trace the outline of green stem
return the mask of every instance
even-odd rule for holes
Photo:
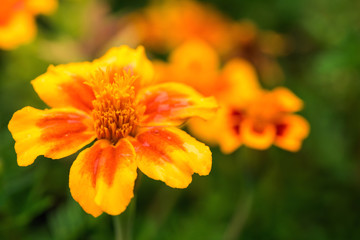
[[[134,197],[125,212],[119,215],[115,216],[113,216],[113,221],[115,233],[115,240],[132,240],[133,238],[133,224],[135,216],[136,208],[136,198]]]
[[[132,240],[133,238],[133,229],[136,213],[136,197],[134,197],[131,202],[127,210],[127,214],[125,217],[127,218],[126,233],[126,240]]]
[[[125,238],[123,236],[123,232],[122,219],[121,215],[115,215],[117,216],[113,216],[113,220],[115,235],[115,240],[124,240]]]
[[[235,212],[227,228],[224,236],[224,240],[231,240],[240,239],[240,237],[246,223],[251,211],[253,200],[253,190],[249,190],[246,196],[241,196],[238,200],[237,206],[236,207]]]
[[[239,194],[239,198],[236,205],[234,209],[234,213],[226,229],[223,240],[231,240],[240,239],[240,238],[251,212],[252,207],[254,198],[254,193],[256,190],[259,183],[264,177],[269,166],[269,161],[264,161],[268,159],[266,153],[257,151],[250,151],[245,149],[245,151],[239,151],[237,156],[239,160],[238,163],[241,170],[240,170],[242,177],[242,190]]]

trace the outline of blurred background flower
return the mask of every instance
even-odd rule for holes
[[[195,176],[186,192],[168,188],[162,183],[141,176],[141,183],[138,187],[136,216],[129,210],[120,216],[133,224],[133,238],[139,239],[359,239],[360,160],[360,114],[358,110],[360,90],[360,27],[359,2],[351,0],[255,1],[222,0],[167,2],[99,0],[59,0],[58,8],[52,15],[36,17],[37,34],[30,44],[22,44],[13,50],[0,51],[0,192],[0,239],[114,239],[114,228],[111,218],[105,215],[95,219],[88,215],[72,200],[68,187],[68,173],[75,155],[56,162],[39,156],[35,167],[20,168],[17,164],[13,141],[7,127],[13,113],[27,105],[42,109],[46,107],[34,93],[30,81],[46,71],[49,64],[90,60],[101,55],[110,47],[124,43],[136,45],[140,43],[145,44],[150,59],[157,59],[160,67],[169,70],[166,62],[190,65],[176,52],[196,38],[211,46],[198,48],[204,55],[205,65],[190,64],[196,75],[204,70],[210,79],[219,74],[234,57],[246,60],[252,67],[263,89],[275,89],[280,86],[286,87],[304,102],[304,108],[300,113],[311,124],[311,132],[300,150],[294,153],[274,147],[258,150],[242,146],[230,155],[223,155],[218,147],[212,148],[214,162],[210,175],[205,178]],[[185,48],[184,52],[190,57],[194,54]],[[182,24],[189,20],[192,24]],[[180,72],[179,68],[170,71]],[[157,45],[154,39],[162,43]]]
[[[22,44],[28,43],[33,40],[36,34],[36,29],[35,16],[39,14],[50,14],[56,9],[57,5],[57,0],[2,0],[0,8],[0,49],[10,50],[15,48]]]

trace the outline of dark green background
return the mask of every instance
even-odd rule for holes
[[[222,155],[217,148],[213,149],[213,170],[206,178],[195,175],[189,188],[183,190],[171,189],[161,182],[152,180],[142,174],[136,192],[136,200],[120,218],[132,217],[130,211],[136,204],[136,213],[133,225],[133,235],[135,239],[222,239],[226,238],[267,240],[360,239],[360,31],[360,2],[355,0],[276,0],[272,1],[264,0],[241,1],[237,0],[215,0],[210,2],[225,14],[234,19],[251,19],[260,29],[271,30],[288,35],[293,47],[289,55],[278,59],[285,72],[286,80],[284,84],[305,101],[305,108],[301,113],[311,123],[311,134],[304,142],[302,150],[297,153],[292,153],[273,147],[265,151],[258,151],[242,147],[232,155]],[[75,155],[56,161],[39,157],[33,165],[25,168],[17,166],[13,140],[6,127],[14,111],[29,105],[39,108],[45,107],[31,87],[30,81],[45,71],[49,63],[59,64],[60,60],[47,51],[47,43],[58,44],[64,49],[64,55],[73,53],[64,39],[75,42],[83,40],[83,30],[79,18],[88,1],[62,0],[56,14],[49,17],[38,17],[39,33],[35,42],[12,51],[0,51],[0,239],[114,239],[113,219],[105,214],[96,219],[86,214],[71,197],[68,188],[68,172]],[[112,14],[116,15],[147,5],[144,1],[119,1],[111,0]],[[68,60],[83,60],[77,55]]]

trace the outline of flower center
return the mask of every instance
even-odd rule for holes
[[[135,95],[134,86],[134,82],[136,78],[131,72],[117,67],[109,67],[105,70],[99,69],[88,84],[92,87],[96,98],[93,102],[94,109],[93,109],[92,114],[95,129],[98,139],[107,139],[114,144],[116,144],[118,140],[125,137],[134,132],[137,121],[137,113],[134,101]]]

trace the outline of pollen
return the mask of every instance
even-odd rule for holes
[[[116,67],[109,67],[104,70],[100,69],[94,74],[91,80],[88,84],[92,87],[96,98],[93,102],[92,116],[94,121],[94,126],[98,139],[107,139],[115,145],[118,141],[118,140],[134,133],[137,121],[137,113],[134,101],[135,96],[134,83],[136,78],[132,72]]]

